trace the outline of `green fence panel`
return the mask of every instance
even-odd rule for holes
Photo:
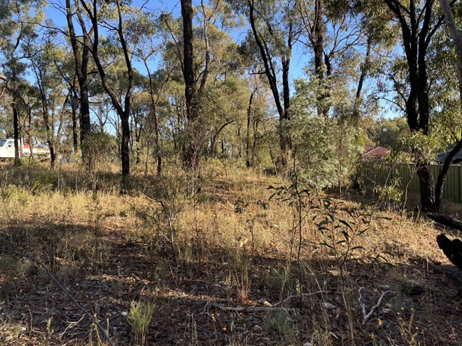
[[[454,202],[459,203],[461,202],[460,189],[460,166],[451,166],[448,172],[445,183],[443,189],[443,196],[446,200]]]
[[[365,162],[362,166],[361,176],[365,185],[374,187],[394,184],[396,178],[399,178],[399,185],[404,189],[407,187],[408,192],[420,193],[420,183],[416,172],[416,168],[415,164],[409,163],[410,164],[401,163],[393,165],[377,161],[379,162]],[[449,168],[443,190],[443,197],[445,200],[457,203],[462,203],[462,167],[458,165],[454,165]],[[442,165],[435,164],[431,166],[432,173],[436,184]]]

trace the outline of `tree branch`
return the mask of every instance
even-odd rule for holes
[[[29,259],[41,266],[47,274],[54,282],[71,300],[83,313],[89,317],[92,322],[98,327],[105,337],[111,346],[114,346],[108,334],[108,333],[92,315],[80,305],[65,287],[61,284],[44,264],[35,257],[31,255],[18,252],[17,251],[0,248],[0,252],[14,255]]]

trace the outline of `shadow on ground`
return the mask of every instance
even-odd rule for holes
[[[459,345],[462,310],[459,282],[448,274],[452,269],[421,258],[410,259],[406,265],[388,265],[384,263],[362,263],[350,260],[343,268],[345,272],[340,274],[335,263],[314,257],[288,263],[271,252],[248,254],[238,265],[230,261],[229,253],[219,247],[210,249],[193,248],[195,261],[175,258],[167,241],[147,242],[128,238],[122,230],[103,231],[77,225],[59,225],[35,223],[25,224],[12,220],[0,230],[0,241],[3,248],[35,256],[47,266],[73,297],[105,327],[115,345],[138,345],[143,341],[143,336],[132,329],[129,317],[132,302],[151,302],[155,308],[144,341],[146,345],[306,345],[310,342],[316,345]],[[89,345],[106,344],[103,336],[84,313],[59,289],[42,269],[31,261],[17,256],[0,254],[0,345]]]

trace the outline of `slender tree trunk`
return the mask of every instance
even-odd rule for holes
[[[283,90],[284,110],[283,117],[280,121],[280,145],[282,154],[283,166],[287,165],[287,154],[288,150],[292,149],[292,145],[291,138],[289,131],[284,125],[286,125],[290,119],[290,99],[291,101],[290,92],[289,74],[290,64],[290,56],[282,58],[282,64],[283,68],[282,70]]]
[[[129,150],[130,134],[129,115],[127,111],[124,114],[120,116],[121,120],[122,136],[121,150],[122,168],[122,175],[124,187],[127,187],[126,183],[128,183],[127,179],[130,173],[130,154]]]
[[[210,143],[211,148],[210,150],[211,152],[211,156],[214,157],[216,156],[216,136],[212,136],[210,139],[210,141],[211,145]]]
[[[153,110],[154,127],[155,137],[155,149],[156,153],[157,167],[156,172],[158,176],[160,176],[162,172],[162,150],[160,144],[158,119],[157,112],[157,107],[158,106],[154,105]]]
[[[291,56],[291,51],[295,34],[293,30],[293,23],[289,22],[288,36],[286,44],[287,51],[281,55],[283,88],[282,93],[283,99],[281,102],[280,92],[278,88],[277,77],[277,68],[274,64],[275,57],[270,52],[257,26],[257,12],[255,8],[255,0],[246,0],[249,11],[248,16],[253,35],[262,59],[266,75],[273,97],[279,117],[279,131],[281,155],[277,160],[280,166],[286,166],[287,162],[287,152],[291,147],[291,141],[290,134],[286,132],[284,125],[290,118],[289,109],[290,111],[290,99],[289,72]],[[274,33],[273,28],[267,23],[269,32]]]
[[[14,150],[15,154],[14,163],[15,166],[19,166],[21,162],[20,159],[20,152],[19,148],[20,144],[19,131],[19,121],[18,100],[16,86],[16,82],[14,82],[13,95],[13,119],[14,141]]]
[[[78,130],[77,118],[78,102],[78,97],[77,97],[75,89],[74,88],[70,101],[71,108],[72,126],[72,133],[73,149],[74,153],[77,153],[79,147]]]
[[[89,87],[88,68],[91,40],[91,36],[94,30],[87,31],[85,23],[77,10],[77,12],[79,21],[83,35],[83,44],[80,43],[75,32],[73,18],[74,20],[74,12],[70,0],[66,0],[66,15],[70,40],[74,56],[76,76],[79,84],[80,116],[80,147],[82,151],[82,157],[85,162],[88,157],[87,152],[87,148],[85,148],[85,140],[91,133],[90,107],[89,98]],[[74,142],[74,149],[77,153],[77,147]]]
[[[249,101],[248,105],[247,114],[247,121],[246,142],[246,167],[251,167],[250,154],[250,132],[252,113],[252,104],[255,91],[252,91]]]
[[[84,7],[92,23],[93,37],[93,42],[91,48],[91,53],[99,74],[104,89],[111,99],[111,102],[115,109],[121,121],[121,146],[122,176],[122,186],[121,193],[124,193],[128,188],[130,169],[130,152],[129,148],[130,138],[130,116],[131,100],[134,90],[134,74],[132,66],[131,55],[125,36],[123,19],[122,6],[119,0],[114,1],[117,11],[117,19],[118,23],[116,29],[117,34],[121,45],[121,50],[123,54],[126,71],[128,79],[127,88],[123,100],[123,105],[119,100],[119,94],[110,86],[106,73],[106,71],[102,64],[98,49],[99,47],[98,12],[97,8],[98,4],[98,0],[94,0],[89,4],[83,0],[80,0],[80,4]]]
[[[367,74],[369,70],[371,50],[372,48],[372,40],[368,39],[365,59],[361,66],[361,72],[355,96],[355,100],[351,122],[355,127],[358,127],[360,122],[361,116],[360,110],[361,104],[361,96],[363,87]]]
[[[88,157],[88,149],[85,145],[85,140],[90,136],[91,132],[90,112],[89,93],[89,85],[87,78],[84,78],[82,81],[79,77],[80,91],[80,147],[82,151],[82,159],[85,161]]]
[[[252,151],[251,162],[253,166],[255,164],[256,150],[257,143],[258,127],[259,123],[256,119],[253,123],[253,136]]]
[[[146,59],[143,59],[144,64],[146,69],[148,73],[149,84],[150,88],[150,93],[152,112],[152,117],[154,124],[154,135],[155,151],[157,166],[156,172],[159,177],[162,171],[162,151],[160,143],[159,124],[157,110],[157,105],[159,98],[159,91],[158,94],[157,99],[154,99],[154,95],[155,89],[153,81],[153,77],[150,69]],[[168,81],[169,77],[166,78],[165,83]]]

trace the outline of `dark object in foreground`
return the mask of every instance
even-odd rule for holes
[[[451,262],[461,270],[462,270],[462,241],[458,239],[451,240],[444,235],[445,234],[441,234],[437,236],[437,240],[438,246],[442,249],[444,253]]]

